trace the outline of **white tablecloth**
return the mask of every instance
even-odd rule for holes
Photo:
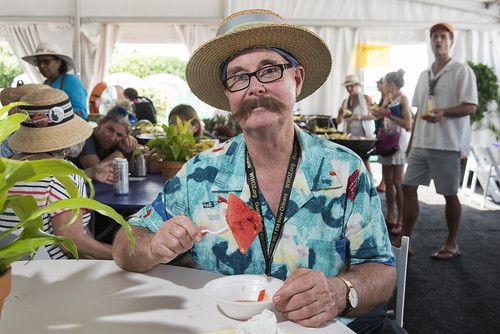
[[[66,334],[83,333],[127,334],[150,333],[197,333],[204,331],[230,327],[236,327],[242,322],[226,317],[213,301],[202,293],[202,288],[205,283],[221,275],[192,269],[165,265],[160,266],[145,274],[128,272],[121,269],[112,261],[76,260],[42,261],[18,262],[13,264],[12,291],[5,303],[2,317],[0,321],[0,333],[10,334],[43,333],[62,333]],[[333,322],[322,328],[306,328],[285,320],[278,315],[280,328],[298,333],[354,333],[340,322]]]

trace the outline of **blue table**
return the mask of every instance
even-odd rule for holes
[[[146,205],[152,203],[162,189],[165,182],[160,172],[155,174],[148,174],[145,178],[131,177],[129,183],[129,191],[128,195],[115,195],[113,186],[98,182],[93,182],[95,193],[94,199],[103,204],[110,206],[123,216],[125,219]],[[95,239],[104,242],[111,243],[114,235],[119,225],[109,218],[101,215],[93,210],[91,221],[89,225],[91,233],[94,235]],[[86,189],[89,190],[88,184]]]
[[[142,180],[134,180],[142,178],[131,177],[129,184],[129,191],[128,195],[115,195],[113,186],[97,182],[93,182],[95,193],[94,199],[101,203],[116,209],[138,210],[146,205],[151,203],[162,189],[164,184],[164,180],[160,172],[153,174],[149,174]]]

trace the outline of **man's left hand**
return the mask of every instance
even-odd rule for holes
[[[130,154],[131,153],[138,147],[138,142],[136,138],[132,136],[128,135],[128,136],[124,138],[122,142],[120,144],[120,148]]]
[[[320,325],[337,316],[338,312],[338,308],[337,303],[330,289],[330,284],[326,276],[320,271],[302,268],[299,269],[287,278],[283,286],[273,297],[276,311],[281,312],[285,318],[295,322],[303,326],[311,327]]]

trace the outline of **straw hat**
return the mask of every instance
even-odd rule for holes
[[[223,91],[223,86],[220,76],[219,68],[228,58],[243,50],[255,47],[273,47],[281,49],[294,56],[305,69],[305,77],[301,93],[297,98],[297,102],[301,100],[315,92],[327,79],[331,70],[332,60],[329,49],[320,37],[303,27],[287,24],[283,18],[271,11],[259,9],[241,11],[231,15],[224,20],[219,27],[216,36],[195,50],[186,67],[186,79],[192,92],[200,99],[213,107],[224,110],[230,110],[229,102]]]
[[[10,87],[3,89],[0,93],[0,101],[3,106],[5,106],[11,103],[19,102],[22,97],[36,90],[41,89],[46,89],[51,87],[43,84],[24,84],[16,87]]]
[[[357,76],[353,74],[348,74],[350,75],[347,75],[342,86],[355,85],[360,85],[360,82]]]
[[[62,54],[62,50],[60,46],[55,43],[49,42],[40,42],[37,47],[34,54],[23,57],[21,58],[26,61],[32,65],[36,66],[36,57],[41,56],[48,55],[57,57],[63,60],[66,64],[68,68],[68,71],[74,68],[74,62],[72,58],[68,55]]]
[[[27,153],[33,153],[48,152],[61,149],[66,148],[84,141],[92,134],[92,128],[86,121],[79,117],[75,116],[69,99],[67,95],[64,91],[51,88],[46,89],[39,89],[21,98],[21,102],[26,102],[31,104],[22,107],[22,112],[26,111],[29,115],[30,119],[22,123],[20,127],[14,134],[9,142],[9,146],[14,150]]]

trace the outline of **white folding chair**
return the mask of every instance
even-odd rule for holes
[[[485,147],[474,145],[472,148],[474,159],[477,165],[473,172],[472,182],[470,190],[470,196],[469,201],[472,201],[472,197],[474,194],[477,181],[481,184],[483,191],[481,207],[485,207],[486,197],[489,194],[495,202],[500,202],[500,190],[497,184],[500,180],[500,172],[498,164],[495,159],[493,153],[489,147]],[[465,174],[464,176],[464,183],[465,181]],[[467,173],[467,166],[466,171]]]
[[[406,279],[407,275],[408,254],[409,248],[409,242],[410,238],[407,236],[403,236],[401,242],[401,247],[392,247],[395,255],[396,261],[397,276],[396,285],[396,301],[395,310],[390,310],[387,312],[389,316],[393,315],[396,323],[401,327],[403,327],[404,306],[405,302]]]
[[[472,197],[475,192],[476,185],[477,181],[477,168],[478,168],[476,159],[473,152],[471,151],[468,156],[464,172],[461,189],[461,195],[469,195],[469,202],[472,202]],[[468,185],[469,179],[472,174],[472,181],[470,187]]]

